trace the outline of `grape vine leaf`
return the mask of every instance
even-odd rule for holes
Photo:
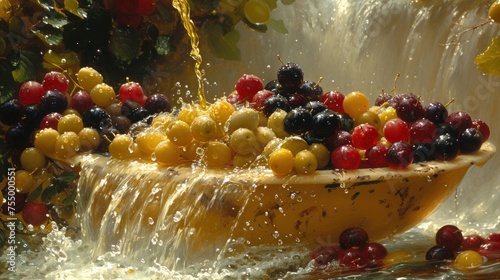
[[[72,66],[76,66],[80,63],[78,55],[74,52],[70,51],[65,51],[57,52],[53,51],[49,51],[43,54],[43,61],[44,59],[43,67],[46,69],[52,69],[60,67],[60,68],[67,69]]]
[[[267,4],[271,11],[272,10],[273,10],[277,8],[277,0],[265,0],[263,1]]]
[[[229,60],[240,60],[241,55],[237,44],[240,38],[239,32],[235,30],[230,31],[224,34],[222,26],[215,24],[207,28],[208,36],[208,44],[211,50],[217,57],[222,58]]]
[[[37,74],[42,70],[42,56],[40,50],[36,51],[36,50],[23,49],[19,50],[17,59],[13,65],[15,67],[12,72],[12,76],[16,82],[21,83],[31,79],[35,79]]]
[[[138,40],[138,35],[134,29],[130,28],[122,27],[124,28],[115,29],[112,34],[110,39],[109,46],[110,50],[115,56],[117,58],[123,61],[130,62],[139,54],[140,46],[140,40]]]
[[[79,8],[79,2],[76,0],[64,0],[64,8],[69,12],[83,19],[86,16],[83,10]]]
[[[492,40],[492,42],[488,48],[484,52],[480,54],[475,58],[474,63],[478,65],[478,68],[481,72],[494,75],[500,75],[500,35]]]
[[[276,31],[283,34],[287,34],[288,32],[288,31],[283,21],[284,20],[276,20],[272,18],[266,23],[269,27],[270,27],[274,29]]]

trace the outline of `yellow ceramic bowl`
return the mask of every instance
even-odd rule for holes
[[[231,172],[227,170],[217,170],[188,166],[173,168],[138,162],[113,160],[103,156],[93,155],[83,158],[79,202],[85,231],[95,238],[104,234],[112,241],[134,233],[149,241],[152,236],[165,240],[174,235],[183,237],[174,241],[189,244],[190,251],[202,251],[208,247],[221,247],[229,240],[242,240],[249,245],[287,245],[300,243],[314,246],[327,243],[336,243],[339,235],[345,228],[354,226],[361,227],[367,231],[371,240],[377,240],[404,232],[417,224],[432,212],[455,190],[470,167],[485,164],[495,153],[495,146],[486,142],[478,153],[471,155],[462,155],[454,160],[443,162],[436,161],[414,164],[403,170],[396,170],[388,168],[364,169],[343,172],[330,170],[319,171],[311,175],[276,177],[269,170]],[[137,237],[128,246],[142,246]]]

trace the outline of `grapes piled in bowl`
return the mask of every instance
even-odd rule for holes
[[[371,107],[368,97],[357,90],[344,95],[337,91],[324,92],[319,83],[306,80],[300,66],[292,62],[281,65],[274,79],[266,83],[257,75],[245,74],[235,83],[234,91],[226,97],[214,100],[205,107],[197,103],[182,104],[179,108],[173,107],[168,97],[163,94],[146,95],[139,83],[128,81],[116,89],[105,83],[102,75],[92,68],[82,68],[75,77],[56,71],[48,73],[41,83],[30,81],[21,86],[18,98],[1,103],[0,115],[5,143],[9,150],[8,163],[15,168],[18,181],[26,182],[16,193],[16,212],[21,220],[36,227],[42,227],[52,220],[60,220],[61,210],[72,206],[76,193],[74,183],[64,164],[77,165],[88,155],[103,157],[108,161],[135,162],[155,167],[137,171],[138,173],[161,172],[166,168],[176,168],[181,172],[195,172],[194,166],[207,173],[206,179],[224,180],[230,175],[247,187],[255,187],[255,197],[247,200],[244,205],[228,197],[222,203],[246,210],[237,217],[251,223],[251,232],[246,226],[229,228],[225,224],[205,238],[225,237],[227,232],[246,239],[253,244],[287,244],[301,242],[313,244],[322,238],[337,238],[341,228],[362,225],[374,240],[404,231],[424,218],[438,206],[460,182],[470,166],[484,164],[495,152],[494,146],[486,142],[489,136],[488,124],[461,111],[448,113],[447,104],[436,102],[424,104],[418,95],[410,93],[382,93]],[[128,171],[124,168],[113,175],[124,176]],[[4,179],[2,196],[7,196]],[[204,197],[211,197],[214,193],[207,192]],[[228,218],[220,216],[215,222]],[[209,222],[200,218],[200,224]],[[65,217],[71,217],[69,209]]]

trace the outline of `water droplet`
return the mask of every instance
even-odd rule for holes
[[[275,232],[271,235],[275,238],[278,238],[279,236],[279,232],[277,231],[273,231]]]
[[[148,217],[148,223],[151,225],[155,224],[154,223],[154,221],[152,217]]]
[[[177,211],[174,216],[173,219],[174,222],[176,223],[180,221],[183,217],[183,214],[179,211]]]

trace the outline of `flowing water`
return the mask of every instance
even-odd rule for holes
[[[490,23],[474,31],[462,32],[487,20],[487,11],[491,1],[451,0],[428,1],[392,0],[334,0],[328,1],[308,0],[281,7],[274,16],[283,19],[290,33],[284,36],[271,31],[264,34],[251,32],[241,27],[242,62],[226,62],[206,56],[206,80],[214,83],[206,85],[208,99],[224,92],[229,93],[242,73],[253,73],[267,80],[274,79],[279,63],[276,59],[277,52],[285,60],[298,62],[304,70],[306,79],[315,81],[323,77],[321,84],[324,90],[337,89],[345,93],[356,90],[370,94],[373,100],[383,89],[392,90],[395,74],[400,73],[398,92],[410,91],[422,96],[423,102],[457,100],[448,107],[453,111],[463,109],[491,124],[491,142],[500,147],[500,130],[495,128],[500,102],[500,78],[481,74],[473,63],[475,56],[485,50],[500,28]],[[229,212],[238,215],[240,209],[223,208],[219,202],[229,198],[243,201],[253,189],[249,181],[247,191],[240,192],[240,182],[232,177],[217,183],[222,186],[220,193],[199,192],[200,184],[196,177],[173,172],[153,175],[168,178],[170,193],[164,193],[165,186],[148,183],[148,178],[133,174],[118,182],[111,171],[114,163],[110,163],[107,169],[84,169],[81,175],[78,210],[81,227],[76,234],[66,234],[74,229],[57,228],[45,237],[38,250],[27,250],[18,256],[16,275],[5,273],[2,277],[33,279],[43,278],[50,279],[242,279],[316,279],[339,276],[333,267],[323,271],[314,271],[308,261],[309,249],[299,245],[289,246],[248,247],[242,240],[219,240],[206,232],[197,232],[195,224],[197,219],[211,219],[208,210]],[[456,191],[434,214],[404,234],[382,241],[391,250],[408,249],[416,255],[414,261],[377,272],[361,274],[357,278],[404,279],[492,279],[500,276],[500,265],[493,263],[471,272],[463,272],[423,261],[423,254],[432,245],[434,232],[444,224],[456,224],[467,233],[475,232],[482,234],[499,231],[500,210],[499,206],[500,174],[497,169],[500,159],[496,156],[482,168],[472,168]],[[186,205],[181,211],[170,212],[165,205]],[[198,244],[194,242],[207,235],[214,241]],[[201,177],[207,175],[198,169],[192,174]],[[97,232],[91,223],[101,225]],[[216,252],[206,259],[207,251]]]

